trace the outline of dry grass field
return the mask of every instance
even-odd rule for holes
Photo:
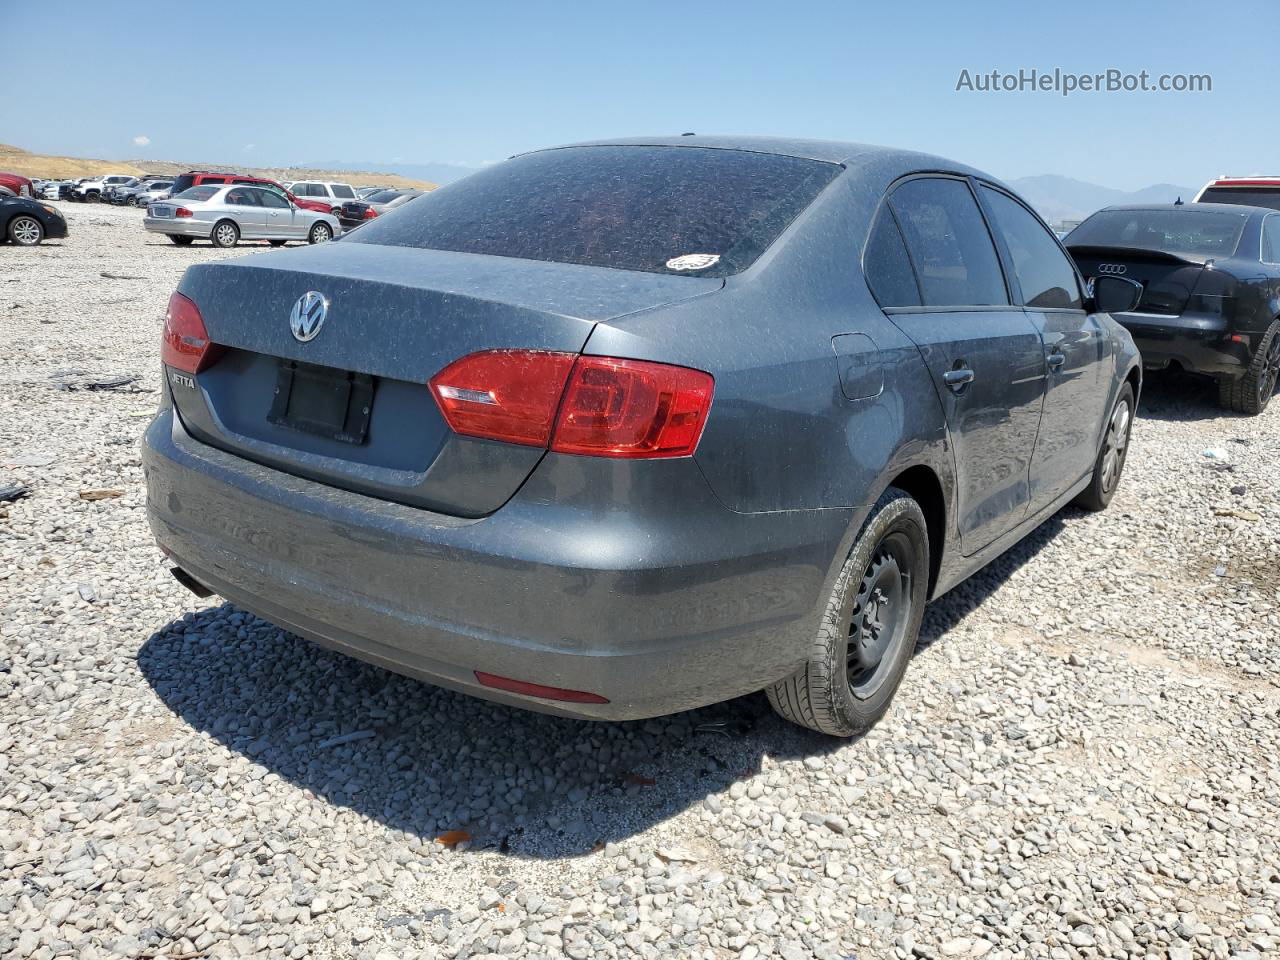
[[[207,163],[140,160],[121,162],[95,159],[40,155],[14,146],[0,143],[0,170],[45,179],[73,179],[105,174],[154,175],[174,175],[194,169],[228,170],[284,181],[307,179],[337,180],[359,185],[371,184],[431,190],[438,184],[379,172],[282,167],[264,168]]]

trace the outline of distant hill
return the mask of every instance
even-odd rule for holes
[[[1157,184],[1134,191],[1124,191],[1057,175],[1042,175],[1018,178],[1008,182],[1052,225],[1064,220],[1081,220],[1105,206],[1120,204],[1147,203],[1172,203],[1180,197],[1185,202],[1191,201],[1199,189],[1171,184]]]
[[[50,179],[69,179],[110,174],[171,176],[194,169],[235,172],[283,181],[303,179],[319,179],[345,181],[357,185],[373,184],[433,190],[439,182],[390,172],[371,172],[369,167],[343,166],[269,167],[151,160],[109,161],[94,159],[39,155],[14,146],[0,144],[0,170],[18,173],[26,176]]]
[[[306,164],[309,166],[336,169],[373,169],[384,170],[402,176],[431,181],[440,185],[451,183],[477,171],[481,168],[438,162],[404,163],[376,161],[319,161]]]

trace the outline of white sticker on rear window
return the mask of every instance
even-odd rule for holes
[[[678,271],[697,270],[702,270],[714,265],[720,260],[720,255],[699,253],[679,256],[668,260],[665,265],[669,269]]]

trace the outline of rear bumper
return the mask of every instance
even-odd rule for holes
[[[213,224],[194,218],[157,218],[149,216],[144,218],[145,230],[170,235],[177,235],[208,238]]]
[[[266,468],[193,440],[168,408],[152,422],[142,442],[150,524],[159,542],[189,574],[237,605],[311,640],[404,674],[491,700],[567,716],[621,720],[668,714],[758,690],[792,672],[803,661],[823,609],[836,557],[859,510],[822,510],[764,514],[735,514],[717,501],[692,460],[625,464],[577,458],[567,467],[606,497],[628,503],[583,505],[556,480],[556,464],[545,462],[507,505],[488,517],[470,521],[367,497]],[[569,703],[508,693],[479,685],[475,671],[604,696],[608,704]],[[636,498],[637,488],[665,490],[668,496]],[[656,474],[635,480],[637,465]]]
[[[1114,315],[1115,319],[1128,329],[1142,354],[1144,366],[1150,369],[1162,369],[1174,362],[1186,370],[1209,375],[1234,377],[1242,375],[1250,360],[1250,348],[1244,344],[1230,341],[1227,323],[1220,317],[1186,315],[1175,317],[1129,313]]]

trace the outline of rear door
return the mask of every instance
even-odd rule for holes
[[[1017,199],[993,186],[981,184],[978,191],[1006,265],[1016,303],[1022,304],[1044,343],[1047,371],[1044,411],[1031,467],[1030,490],[1032,510],[1050,505],[1093,468],[1104,410],[1110,399],[1110,374],[1104,377],[1103,362],[1108,348],[1099,320],[1085,311],[1082,291],[1076,270],[1049,229]]]
[[[231,208],[233,217],[239,225],[241,236],[245,238],[262,237],[265,232],[265,211],[257,195],[259,191],[251,187],[237,186],[227,191],[224,196],[224,203]]]
[[[918,346],[942,404],[953,449],[957,480],[957,520],[965,554],[979,551],[1024,519],[1030,499],[1029,471],[1039,427],[1045,388],[1045,357],[1040,333],[1021,307],[1012,304],[996,249],[967,179],[929,175],[910,179],[893,189],[876,229],[890,230],[890,220],[900,231],[919,289],[919,304],[886,309],[894,322]]]

